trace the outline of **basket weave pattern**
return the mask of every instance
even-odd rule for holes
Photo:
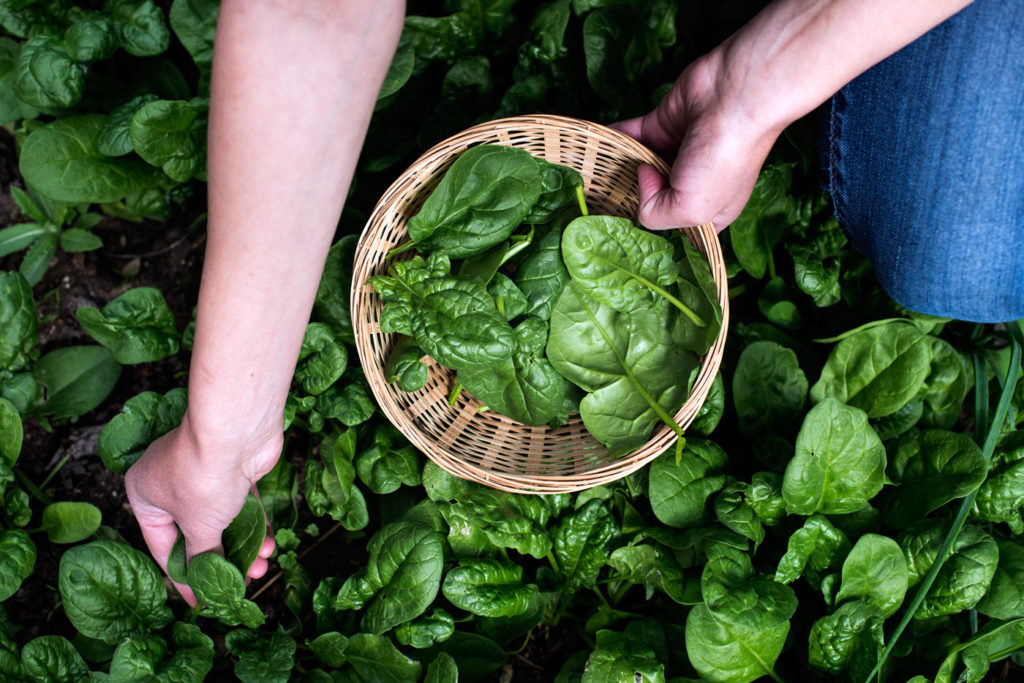
[[[636,220],[639,199],[635,176],[639,163],[650,163],[666,174],[666,163],[638,142],[603,126],[564,117],[535,115],[502,119],[475,126],[432,147],[398,178],[378,202],[358,242],[352,279],[351,306],[357,351],[370,386],[384,414],[421,452],[452,474],[496,488],[521,493],[549,493],[577,491],[621,478],[648,463],[672,444],[677,436],[665,425],[659,425],[645,445],[625,456],[614,458],[587,432],[578,416],[558,429],[526,426],[492,411],[477,412],[482,405],[464,390],[453,407],[447,399],[457,374],[426,357],[430,379],[420,391],[406,392],[387,382],[383,371],[397,336],[380,332],[382,301],[368,281],[372,275],[386,274],[388,251],[408,240],[407,221],[416,213],[456,157],[471,146],[490,144],[513,145],[545,160],[575,168],[584,178],[584,191],[591,213],[623,216]],[[685,229],[692,242],[709,260],[723,314],[722,332],[704,358],[690,396],[674,418],[684,429],[693,421],[709,390],[721,361],[728,322],[727,280],[717,235],[711,225]]]

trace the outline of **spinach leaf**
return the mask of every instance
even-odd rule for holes
[[[22,420],[17,408],[12,402],[5,398],[0,397],[0,461],[5,461],[8,465],[12,465],[16,462],[21,451],[24,435]]]
[[[833,614],[818,619],[811,627],[809,637],[808,662],[814,667],[836,677],[847,671],[851,680],[864,680],[883,649],[882,615],[875,606],[858,600],[843,603]]]
[[[294,377],[308,395],[317,395],[322,393],[344,375],[348,362],[348,354],[343,344],[335,340],[334,334],[329,326],[323,323],[310,323],[305,332]]]
[[[66,42],[52,35],[40,34],[31,37],[23,43],[14,65],[14,92],[18,99],[37,109],[59,109],[72,107],[80,101],[85,87],[86,65],[70,54]]]
[[[245,576],[257,557],[267,533],[267,518],[260,499],[250,492],[246,497],[242,508],[221,535],[226,558]]]
[[[841,514],[855,512],[862,508],[882,489],[886,462],[885,449],[868,423],[867,415],[861,410],[830,398],[819,403],[808,412],[796,440],[796,452],[786,469],[782,490],[789,513],[809,515],[819,512],[826,514]]]
[[[681,458],[676,458],[670,453],[661,454],[651,465],[648,493],[652,509],[657,519],[664,524],[677,528],[687,528],[699,525],[707,520],[707,503],[713,494],[722,489],[726,482],[726,477],[720,473],[727,463],[727,455],[715,442],[691,438],[686,441]]]
[[[779,561],[775,577],[776,581],[786,584],[791,583],[807,572],[810,586],[817,587],[821,581],[821,574],[837,564],[849,552],[850,544],[845,534],[822,515],[815,514],[807,518],[802,527],[794,532],[789,538],[786,551]]]
[[[595,588],[598,574],[607,561],[609,551],[617,534],[617,524],[608,507],[601,500],[590,500],[577,510],[563,517],[551,533],[554,554],[559,569],[568,587],[573,590],[584,587]]]
[[[346,660],[344,653],[348,646],[348,638],[337,631],[331,631],[318,636],[309,643],[310,648],[320,661],[331,667],[342,667]]]
[[[255,603],[245,598],[245,583],[243,575],[235,565],[221,555],[211,552],[204,552],[193,557],[188,565],[187,572],[188,584],[195,594],[200,604],[204,606],[202,615],[216,618],[222,623],[229,626],[243,624],[250,628],[254,629],[263,624],[267,618]]]
[[[1024,617],[1024,547],[1013,541],[997,539],[998,555],[998,564],[991,584],[986,594],[976,605],[977,611],[994,619],[1010,620]]]
[[[24,580],[31,576],[35,567],[37,553],[35,545],[30,538],[27,532],[20,529],[8,529],[0,533],[0,602],[5,601],[17,592]]]
[[[906,563],[899,545],[893,539],[875,534],[865,534],[858,539],[843,564],[841,588],[835,598],[837,603],[852,597],[875,607],[883,618],[890,616],[900,607],[907,590],[909,579]]]
[[[324,465],[314,462],[307,463],[305,484],[307,501],[312,512],[316,515],[328,514],[348,529],[355,530],[365,528],[369,520],[365,499],[358,487],[354,485],[356,474],[353,462],[356,448],[354,430],[350,429],[339,435],[325,440],[321,447],[321,455]]]
[[[560,164],[554,164],[538,159],[541,188],[541,192],[536,202],[524,218],[522,222],[531,224],[546,223],[552,221],[559,213],[577,202],[577,192],[583,190],[583,179],[576,170]]]
[[[401,644],[411,646],[418,649],[424,649],[446,640],[451,637],[455,630],[453,617],[445,610],[441,608],[435,608],[428,614],[424,614],[411,621],[402,623],[394,629],[396,639]]]
[[[781,652],[789,630],[789,619],[796,610],[796,598],[788,587],[767,579],[756,579],[748,582],[745,577],[714,603],[709,602],[705,592],[705,602],[696,605],[687,616],[685,641],[687,654],[691,663],[706,681],[752,681],[765,675],[773,675],[773,666]],[[705,574],[716,571],[710,562],[705,568]]]
[[[625,546],[615,549],[607,559],[607,564],[617,573],[616,578],[632,584],[643,585],[645,589],[645,599],[650,601],[656,589],[663,592],[678,604],[693,604],[686,590],[686,583],[683,572],[675,558],[659,544],[637,544]]]
[[[159,360],[178,352],[180,336],[175,328],[174,318],[160,290],[148,287],[137,287],[126,292],[101,308],[82,307],[77,309],[76,317],[83,328],[92,338],[109,349],[119,363],[129,365]]]
[[[448,540],[458,557],[490,555],[498,548],[511,548],[539,559],[545,557],[552,548],[552,541],[545,528],[554,513],[553,506],[561,496],[542,497],[517,495],[492,489],[456,478],[430,461],[424,468],[423,483],[431,500],[435,502],[450,530]]]
[[[495,305],[494,299],[477,279],[459,279],[450,275],[450,261],[440,252],[435,252],[426,262],[418,256],[409,261],[394,264],[389,271],[391,276],[373,276],[370,281],[385,302],[381,315],[381,329],[385,332],[397,332],[414,336],[422,349],[444,366],[458,370],[474,367],[490,367],[510,358],[515,348],[515,333]]]
[[[411,683],[418,680],[421,674],[422,664],[402,654],[386,636],[363,633],[357,633],[349,638],[349,643],[345,653],[348,661],[358,674],[361,680],[371,683],[406,682]]]
[[[171,643],[175,649],[171,649],[160,637],[152,635],[141,635],[129,637],[120,643],[114,651],[109,673],[114,680],[134,680],[163,679],[195,683],[201,682],[213,667],[214,653],[213,641],[195,625],[176,621],[171,628]]]
[[[466,558],[461,560],[458,567],[451,569],[445,577],[442,589],[446,598],[458,607],[477,615],[488,617],[512,617],[524,614],[539,591],[536,585],[522,583],[522,566],[497,560]]]
[[[445,652],[441,652],[437,656],[429,665],[424,679],[424,683],[457,683],[459,673],[457,664],[454,658]]]
[[[465,389],[487,406],[514,420],[534,426],[567,421],[568,415],[565,407],[577,393],[574,387],[544,356],[544,346],[548,337],[547,324],[539,318],[531,317],[526,319],[515,328],[517,346],[510,359],[490,367],[462,370],[458,376]]]
[[[60,560],[58,585],[64,609],[70,622],[82,634],[114,645],[125,637],[164,627],[172,620],[171,610],[165,605],[166,591],[161,573],[149,556],[122,543],[106,540],[98,540],[87,544],[75,546],[65,551]]]
[[[131,153],[133,149],[131,137],[131,122],[136,113],[146,104],[159,100],[159,97],[153,94],[145,94],[136,96],[113,109],[107,116],[102,129],[97,138],[97,145],[100,152],[107,156],[121,156]]]
[[[5,271],[0,273],[0,371],[14,372],[26,368],[33,355],[37,339],[37,306],[32,294],[31,287],[20,273]]]
[[[667,239],[636,227],[630,219],[612,216],[584,216],[573,220],[564,230],[562,238],[562,252],[566,267],[575,285],[581,293],[618,312],[625,312],[653,305],[664,298],[688,317],[695,326],[705,327],[708,323],[674,295],[672,285],[679,279],[679,267],[674,258],[674,248]]]
[[[905,528],[951,500],[965,496],[985,480],[987,468],[981,450],[967,435],[939,430],[927,430],[904,435],[897,443],[888,470],[889,479],[899,486],[888,495],[882,510],[883,520],[893,528]]]
[[[926,597],[915,615],[915,619],[922,620],[956,613],[974,608],[988,590],[995,574],[998,562],[998,547],[992,537],[977,526],[966,526],[958,536],[950,554],[940,570]],[[946,523],[942,520],[926,520],[914,525],[900,536],[898,540],[904,554],[910,575],[910,587],[916,585],[929,570],[934,562],[946,532]]]
[[[923,387],[923,404],[922,424],[926,427],[945,429],[952,428],[960,416],[961,407],[973,380],[973,370],[963,355],[947,342],[936,337],[931,337],[931,365]]]
[[[105,466],[113,472],[124,473],[143,453],[150,443],[179,425],[186,409],[187,397],[185,388],[176,388],[163,395],[153,392],[144,392],[127,400],[121,408],[121,412],[113,417],[101,431],[97,444],[97,451]]]
[[[1017,619],[1005,623],[991,622],[966,641],[953,647],[935,675],[935,683],[953,683],[953,681],[966,681],[973,683],[981,682],[988,672],[990,663],[1004,659],[1024,647],[1024,620]],[[966,670],[956,675],[960,662],[964,665]]]
[[[282,632],[273,633],[267,637],[262,637],[257,633],[242,629],[238,629],[228,633],[225,640],[228,650],[238,658],[233,668],[236,678],[243,683],[267,683],[272,681],[282,683],[286,683],[291,676],[297,644],[292,637]]]
[[[77,543],[93,535],[99,528],[102,522],[102,514],[99,508],[90,503],[84,502],[59,501],[46,506],[43,510],[41,526],[52,543],[63,544]]]
[[[21,666],[25,674],[35,681],[77,681],[89,679],[89,668],[85,661],[69,640],[59,635],[44,635],[27,642],[21,652]]]
[[[818,381],[811,389],[811,401],[817,403],[829,397],[833,397],[865,411],[869,417],[876,418],[894,413],[918,394],[930,372],[931,348],[930,338],[913,325],[897,322],[865,329],[841,340],[832,350]]]
[[[469,149],[459,156],[424,203],[422,209],[410,219],[408,226],[410,238],[423,250],[443,249],[453,260],[479,254],[506,239],[523,220],[540,195],[541,189],[539,163],[527,152],[517,148],[494,145],[483,145]]]
[[[739,217],[730,225],[729,235],[732,249],[743,269],[756,279],[762,279],[767,271],[774,277],[775,273],[773,249],[786,233],[790,225],[787,215],[792,211],[791,200],[787,193],[791,183],[793,166],[786,164],[777,164],[766,167],[759,175],[750,198]]]
[[[596,635],[595,649],[588,658],[581,681],[585,683],[598,683],[604,681],[633,681],[637,683],[664,683],[665,679],[664,666],[644,643],[616,632],[608,630],[599,630]]]
[[[160,168],[173,180],[184,183],[194,176],[205,177],[206,157],[205,122],[208,102],[200,97],[190,101],[180,100],[156,100],[145,104],[133,115],[130,126],[130,133],[133,148],[141,158],[151,165]]]
[[[764,539],[765,533],[763,525],[751,505],[746,500],[744,493],[747,487],[741,482],[730,482],[716,496],[713,506],[717,520],[727,528],[740,535],[753,540],[755,550]]]
[[[487,289],[488,293],[494,298],[496,307],[506,320],[511,321],[523,314],[527,310],[528,302],[524,294],[509,277],[501,273],[496,273],[488,284]]]
[[[421,485],[421,459],[417,451],[401,434],[398,430],[388,424],[379,424],[373,431],[373,445],[359,452],[355,460],[356,470],[361,480],[375,493],[383,495],[396,491],[404,484],[412,487]]]
[[[338,592],[335,601],[336,609],[366,609],[362,622],[363,627],[376,634],[382,634],[394,627],[421,615],[433,601],[440,587],[443,560],[442,555],[443,537],[431,528],[415,523],[399,522],[384,526],[368,543],[369,558],[367,565],[348,579]]]
[[[207,91],[212,64],[214,36],[220,3],[215,0],[176,0],[170,7],[168,18],[174,34],[189,53],[200,72],[200,91]]]
[[[614,455],[625,454],[646,442],[659,420],[680,432],[672,416],[685,401],[690,373],[697,365],[696,357],[675,344],[665,322],[672,319],[669,304],[663,300],[657,308],[641,308],[621,313],[584,295],[573,283],[565,287],[553,311],[547,351],[549,359],[557,371],[588,393],[580,402],[580,413],[586,429]]]
[[[358,236],[348,235],[343,237],[330,248],[314,301],[313,314],[316,319],[330,325],[337,338],[348,344],[354,344],[349,303],[353,262]]]
[[[423,351],[412,337],[401,335],[392,350],[385,368],[385,376],[389,382],[396,383],[403,391],[414,392],[424,387],[429,378],[429,371],[427,367],[421,360],[424,355]]]
[[[76,418],[92,410],[101,404],[111,392],[120,376],[122,367],[108,350],[101,346],[70,346],[56,349],[42,357],[36,364],[33,371],[36,381],[46,387],[47,401],[38,409],[42,414],[51,415],[56,419]]]
[[[999,439],[992,460],[992,466],[987,478],[978,491],[972,511],[973,517],[981,521],[990,522],[1007,522],[1014,534],[1024,533],[1024,522],[1021,518],[1020,509],[1024,500],[1024,432],[1009,432]]]
[[[725,396],[724,383],[721,373],[717,373],[707,395],[696,416],[688,429],[688,433],[700,436],[709,436],[715,429],[721,420],[725,410]]]
[[[793,351],[771,341],[757,341],[745,347],[739,357],[733,377],[733,398],[741,430],[748,433],[781,432],[798,420],[806,401],[808,383]]]
[[[570,220],[579,214],[574,208],[563,212],[554,218],[549,225],[537,227],[537,236],[523,257],[515,273],[515,283],[524,294],[527,300],[526,315],[538,317],[547,321],[560,293],[570,277],[561,255],[561,243],[563,230]]]
[[[104,116],[90,114],[59,119],[33,131],[24,141],[19,161],[21,173],[26,182],[41,193],[55,200],[67,202],[114,202],[143,189],[151,182],[152,173],[148,165],[136,158],[106,156],[98,149],[98,139],[104,125]]]

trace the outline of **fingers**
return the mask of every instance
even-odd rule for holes
[[[166,574],[169,555],[179,535],[179,531],[172,517],[164,511],[133,501],[130,494],[129,498],[137,519],[144,539],[155,561]],[[197,600],[192,590],[186,585],[172,580],[174,587],[188,604],[195,608]]]
[[[642,134],[643,122],[644,118],[643,116],[610,124],[611,128],[623,133],[643,143]]]

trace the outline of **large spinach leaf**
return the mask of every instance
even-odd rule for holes
[[[828,397],[833,397],[863,410],[873,419],[894,413],[917,395],[929,374],[932,348],[930,338],[913,325],[900,322],[867,328],[841,340],[831,352],[818,381],[811,389],[811,401],[817,403]]]
[[[528,152],[517,148],[493,145],[480,145],[461,154],[447,171],[437,187],[424,202],[423,209],[409,220],[409,236],[422,250],[443,249],[453,260],[479,254],[506,239],[523,220],[540,195],[541,187],[539,164]]]
[[[690,373],[697,365],[696,357],[675,344],[669,329],[673,313],[666,300],[653,307],[620,312],[585,296],[573,283],[565,287],[552,314],[547,356],[557,371],[589,393],[580,401],[580,413],[586,429],[614,455],[625,454],[646,442],[659,420],[680,431],[672,416],[685,401]]]
[[[782,491],[789,511],[798,514],[809,515],[819,512],[827,514],[839,514],[856,512],[881,490],[884,482],[886,460],[885,449],[875,433],[868,424],[867,415],[862,411],[833,399],[825,399],[808,412],[797,438],[795,455],[786,468]]]

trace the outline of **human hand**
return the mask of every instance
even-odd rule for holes
[[[675,157],[668,179],[649,164],[641,165],[638,171],[640,194],[639,221],[649,229],[667,229],[711,223],[720,231],[738,217],[749,198],[761,167],[782,128],[748,111],[726,74],[720,58],[714,53],[695,62],[685,69],[661,103],[647,115],[613,124],[614,128],[636,139],[659,153]]]
[[[246,495],[255,488],[255,483],[272,469],[280,453],[281,438],[263,440],[256,445],[242,449],[205,447],[189,427],[187,422],[154,442],[126,474],[125,485],[128,498],[150,552],[166,574],[168,557],[180,531],[185,537],[187,559],[206,551],[222,552],[221,534],[242,508]],[[268,534],[256,560],[248,572],[247,579],[263,577],[268,567],[267,560],[275,548],[272,534]],[[173,582],[176,588],[190,605],[196,606],[196,598],[188,586]]]

